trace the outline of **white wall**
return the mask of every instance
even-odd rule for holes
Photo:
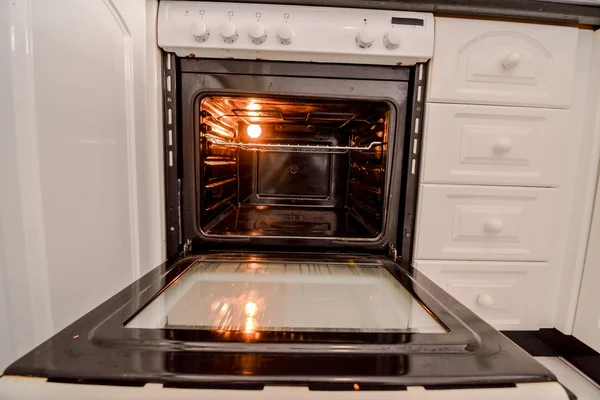
[[[587,243],[587,251],[585,255],[585,263],[582,276],[578,274],[576,284],[580,284],[579,293],[573,331],[573,335],[600,353],[600,292],[597,287],[600,280],[600,248],[597,244],[600,240],[600,186],[597,181],[589,183],[589,192],[595,191],[595,200],[590,228],[589,242],[580,243],[583,249]],[[596,138],[600,137],[600,76],[598,72],[600,65],[600,30],[594,32],[594,47],[592,61],[593,78],[591,78],[593,89],[588,94],[589,99],[588,104],[590,109],[586,115],[586,125]],[[598,141],[594,147],[598,150]]]
[[[164,257],[162,169],[159,69],[155,35],[156,2],[147,0],[13,0],[0,4],[0,88],[3,95],[0,113],[0,305],[0,371],[10,362],[73,321],[161,262]]]
[[[573,330],[587,249],[598,176],[598,168],[600,156],[600,76],[597,72],[600,68],[600,31],[580,31],[580,39],[585,36],[591,41],[591,51],[582,57],[581,50],[578,54],[575,93],[577,93],[575,112],[573,111],[571,125],[574,130],[582,129],[583,134],[578,146],[579,150],[574,156],[572,161],[576,168],[572,169],[568,179],[574,189],[570,209],[570,221],[563,232],[566,245],[559,290],[556,296],[557,300],[554,327],[566,334],[573,334]]]

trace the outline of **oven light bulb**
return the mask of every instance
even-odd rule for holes
[[[248,136],[254,139],[258,138],[261,135],[262,131],[261,127],[258,125],[254,124],[250,124],[247,128],[247,132]]]

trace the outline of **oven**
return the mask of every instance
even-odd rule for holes
[[[489,398],[566,398],[566,394],[549,371],[411,266],[428,60],[433,46],[433,16],[385,11],[229,3],[161,1],[158,19],[159,44],[163,50],[164,160],[167,261],[11,365],[1,385],[18,399],[37,393],[64,398],[94,395],[128,398],[219,396],[330,398],[345,390],[365,397],[436,398],[461,397],[464,389]],[[31,382],[24,392],[15,378],[25,376],[43,378]],[[328,49],[319,40],[328,36],[336,45]]]
[[[410,197],[414,199],[416,169],[410,170],[409,141],[413,143],[411,151],[418,153],[418,139],[407,132],[407,118],[418,119],[422,113],[409,106],[408,97],[425,82],[414,77],[425,70],[421,63],[416,69],[373,66],[342,68],[336,65],[258,61],[179,59],[168,53],[166,62],[168,78],[178,83],[167,94],[178,101],[167,101],[166,113],[181,115],[181,124],[167,125],[167,132],[174,132],[167,148],[167,191],[178,203],[167,203],[167,210],[180,210],[171,215],[168,247],[174,255],[185,243],[192,249],[242,248],[252,250],[262,246],[309,250],[313,248],[345,249],[390,253],[406,243],[408,255],[415,203],[405,204],[410,180]],[[171,161],[180,169],[176,179]],[[413,104],[422,109],[422,99]]]

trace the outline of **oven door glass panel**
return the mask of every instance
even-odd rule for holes
[[[416,299],[385,267],[377,263],[335,263],[198,261],[157,296],[125,325],[129,328],[170,329],[184,329],[257,332],[263,331],[314,332],[391,332],[446,333],[446,329],[421,302]]]

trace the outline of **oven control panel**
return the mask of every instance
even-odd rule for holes
[[[433,14],[398,11],[262,4],[184,1],[160,1],[158,27],[158,42],[159,46],[182,57],[213,58],[228,58],[295,61],[393,65],[410,65],[430,59],[433,51],[434,21]]]

